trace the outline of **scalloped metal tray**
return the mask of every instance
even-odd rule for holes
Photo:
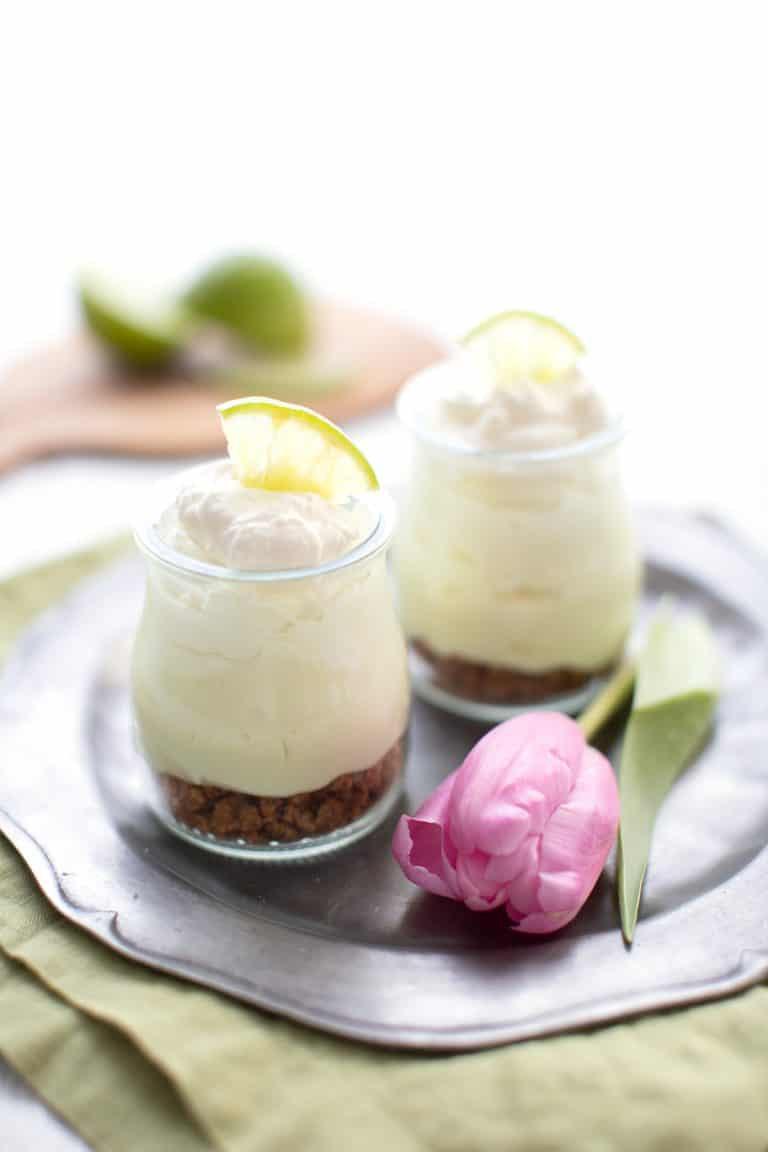
[[[768,976],[768,848],[768,563],[720,525],[704,518],[657,511],[640,517],[648,561],[645,609],[663,593],[700,606],[714,625],[724,657],[725,685],[715,737],[672,791],[659,820],[635,947],[627,952],[619,934],[610,866],[578,921],[554,938],[524,938],[509,931],[502,913],[479,916],[408,886],[390,857],[389,844],[393,822],[336,856],[304,864],[262,865],[213,857],[174,838],[155,821],[143,799],[140,770],[131,743],[125,654],[141,602],[143,575],[138,561],[126,560],[105,571],[39,620],[20,642],[1,682],[0,709],[4,769],[0,827],[26,859],[43,891],[64,916],[129,958],[223,991],[260,1007],[331,1032],[384,1046],[469,1050],[730,994]],[[415,806],[462,757],[483,729],[415,703],[408,769],[408,805]]]

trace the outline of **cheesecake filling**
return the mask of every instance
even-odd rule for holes
[[[145,606],[134,654],[134,702],[138,740],[150,764],[160,776],[206,788],[259,797],[290,797],[314,792],[349,774],[368,772],[397,748],[407,725],[409,690],[404,647],[382,551],[327,572],[303,573],[343,557],[369,539],[379,520],[375,498],[334,504],[312,493],[272,492],[246,488],[233,478],[228,462],[216,463],[186,473],[174,499],[159,515],[154,528],[165,544],[178,553],[221,568],[221,575],[204,575],[149,560]],[[278,574],[265,580],[242,578],[242,573]],[[284,578],[284,573],[301,569],[298,578]]]
[[[400,413],[416,435],[411,482],[396,553],[401,609],[406,633],[437,657],[531,674],[590,672],[604,669],[618,658],[630,627],[639,581],[639,568],[629,510],[622,486],[617,449],[610,435],[613,419],[601,395],[579,370],[546,385],[525,379],[499,390],[475,375],[469,361],[459,355],[424,372],[405,387]]]

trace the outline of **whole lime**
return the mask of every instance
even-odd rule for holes
[[[221,260],[202,273],[183,296],[182,304],[197,316],[222,326],[236,336],[244,344],[265,354],[293,356],[303,352],[309,340],[309,312],[307,300],[296,280],[278,263],[253,255],[236,255]]]

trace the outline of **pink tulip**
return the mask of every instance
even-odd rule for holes
[[[428,891],[465,903],[472,910],[487,911],[504,904],[515,929],[528,933],[550,933],[574,919],[594,887],[617,835],[619,808],[617,786],[611,766],[602,754],[588,746],[577,723],[558,713],[534,712],[516,717],[493,729],[478,742],[458,769],[449,775],[413,816],[402,815],[393,838],[393,853],[408,879]]]

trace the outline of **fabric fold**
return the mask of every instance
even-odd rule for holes
[[[165,1152],[210,1152],[211,1144],[188,1114],[171,1082],[159,1075],[128,1040],[119,1036],[112,1028],[96,1022],[46,989],[30,972],[0,953],[0,1051],[17,1072],[33,1086],[40,1097],[92,1146],[107,1152],[134,1152],[162,1147]],[[7,1118],[2,1129],[7,1136]]]
[[[381,1051],[330,1037],[271,1017],[212,992],[145,969],[114,954],[62,918],[43,899],[18,855],[0,840],[0,948],[15,959],[0,958],[0,1049],[20,1072],[99,1152],[195,1152],[202,1147],[227,1152],[391,1152],[543,1152],[562,1147],[699,1152],[720,1147],[746,1151],[762,1147],[768,1128],[768,990],[763,985],[730,1000],[579,1034],[530,1042],[479,1053],[441,1057]],[[60,561],[0,585],[0,652],[34,614],[116,551],[111,548]],[[4,775],[24,767],[0,763],[0,797]]]

